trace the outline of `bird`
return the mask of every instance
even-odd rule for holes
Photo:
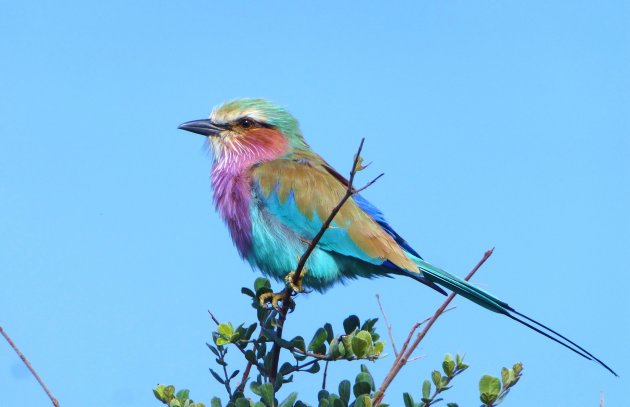
[[[239,255],[262,274],[281,281],[297,266],[299,260],[332,211],[347,192],[348,181],[307,144],[295,117],[283,107],[263,98],[240,98],[223,103],[213,109],[208,119],[187,121],[177,128],[205,136],[212,152],[211,181],[215,208],[226,224]],[[305,287],[322,293],[336,284],[350,279],[400,276],[409,277],[446,296],[445,288],[491,311],[506,316],[567,348],[586,359],[595,361],[617,377],[615,371],[590,352],[556,331],[516,310],[504,301],[462,279],[427,262],[387,221],[383,213],[359,193],[351,196],[341,208],[307,259],[298,291]]]

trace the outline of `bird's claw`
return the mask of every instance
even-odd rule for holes
[[[294,282],[295,271],[292,271],[288,273],[285,277],[285,281],[288,287],[290,287],[295,293],[299,293],[304,292],[304,288],[302,284],[302,281],[305,273],[304,269],[295,283]]]
[[[271,292],[267,292],[259,295],[259,303],[261,307],[266,308],[269,303],[275,310],[280,310],[279,302],[284,299],[284,292],[275,293]]]

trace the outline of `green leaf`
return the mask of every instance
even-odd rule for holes
[[[356,398],[363,394],[370,394],[374,387],[373,379],[370,374],[365,372],[362,372],[357,375],[355,382],[355,384],[353,387],[353,391]]]
[[[370,385],[372,389],[372,390],[376,390],[375,385],[373,378],[366,365],[362,364],[361,363],[360,370],[361,368],[361,372],[358,376],[357,374],[357,379],[367,381]]]
[[[324,398],[322,399],[320,399],[319,402],[318,407],[330,407],[330,403],[328,399]]]
[[[374,354],[375,356],[379,356],[383,351],[385,346],[385,343],[383,342],[377,342],[375,343],[374,344]]]
[[[330,395],[331,394],[327,391],[322,389],[318,393],[318,400],[324,399],[328,399]]]
[[[480,399],[484,405],[488,406],[492,406],[497,397],[495,395],[488,393],[481,393],[480,398]]]
[[[189,390],[185,389],[182,389],[176,393],[176,398],[181,401],[180,402],[184,403],[189,397]]]
[[[316,353],[325,353],[325,348],[323,345],[327,338],[327,331],[323,328],[319,328],[314,335],[314,336],[310,343],[309,342],[308,350]],[[323,352],[322,351],[323,348]]]
[[[241,293],[253,298],[254,296],[255,298],[255,294],[251,289],[244,287],[241,288]]]
[[[352,339],[352,349],[354,354],[359,358],[365,357],[373,353],[373,347],[371,335],[368,331],[358,331]]]
[[[450,354],[446,354],[443,362],[442,365],[443,370],[447,377],[452,377],[455,367],[455,363],[452,359],[451,355]]]
[[[303,351],[306,351],[306,347],[305,343],[304,338],[300,336],[297,336],[290,341],[293,347],[294,347]]]
[[[163,401],[167,401],[164,397],[164,392],[165,386],[163,385],[159,385],[154,389],[153,390],[154,395],[158,400]]]
[[[479,385],[479,389],[480,393],[485,393],[496,396],[500,393],[501,388],[501,384],[499,379],[495,377],[487,375],[484,375],[480,380]]]
[[[212,352],[215,356],[220,357],[220,355],[217,349],[213,346],[208,343],[206,343],[207,346]]]
[[[355,407],[372,407],[372,403],[371,398],[367,395],[362,395],[358,397],[357,398],[355,402]]]
[[[447,403],[447,407],[459,407],[457,403]]]
[[[235,407],[250,407],[250,401],[245,398],[240,398],[236,400],[235,399],[234,405],[235,403]]]
[[[260,289],[265,288],[271,289],[271,285],[268,279],[261,277],[260,277],[255,280],[254,285],[255,290],[257,293]]]
[[[340,352],[339,343],[337,339],[338,338],[335,338],[330,342],[329,347],[328,355],[329,355],[334,359],[338,359],[342,356]]]
[[[431,378],[434,385],[439,389],[441,381],[442,376],[440,372],[436,370],[434,370],[431,375]]]
[[[288,397],[280,403],[278,407],[293,407],[294,404],[298,396],[298,393],[294,392],[291,392]]]
[[[501,372],[502,388],[505,389],[509,387],[512,383],[515,377],[513,369],[509,369],[505,367],[503,367]]]
[[[373,333],[374,327],[376,323],[378,320],[378,318],[373,318],[365,321],[361,327],[361,330],[365,330],[371,333]]]
[[[431,388],[431,384],[429,380],[424,380],[422,387],[422,395],[423,399],[428,399],[430,398]]]
[[[181,407],[181,404],[178,399],[172,399],[169,403],[169,407]]]
[[[366,356],[367,354],[368,347],[369,345],[367,341],[362,338],[353,335],[351,345],[352,343],[352,350],[354,354],[355,354],[357,358],[362,358]]]
[[[405,407],[415,407],[413,397],[408,393],[403,393],[403,399]]]
[[[330,323],[325,323],[324,328],[326,330],[327,334],[327,342],[330,344],[334,338],[333,328],[332,327]]]
[[[344,401],[345,404],[348,404],[350,399],[350,391],[351,385],[350,381],[346,380],[343,380],[339,385],[338,389],[340,398]]]
[[[329,400],[331,407],[345,407],[346,405],[337,395],[333,394],[332,394],[329,399]]]
[[[346,335],[341,337],[342,340],[343,348],[340,347],[340,352],[345,355],[346,358],[351,358],[354,354],[352,350],[352,341],[353,335]]]
[[[243,336],[244,341],[245,340],[249,340],[256,329],[258,325],[257,323],[253,323],[248,327]]]
[[[286,375],[292,372],[294,368],[292,364],[287,362],[286,362],[280,367],[279,372],[282,375]]]
[[[262,401],[268,406],[269,406],[273,405],[274,399],[274,389],[272,384],[270,383],[265,383],[260,386],[261,396]]]
[[[320,371],[320,367],[319,362],[315,362],[309,369],[304,370],[304,371],[309,373],[314,374]]]
[[[355,396],[355,397],[359,397],[361,395],[366,394],[370,394],[371,390],[369,383],[365,382],[357,382],[353,387],[353,392]]]
[[[355,331],[355,330],[359,328],[360,324],[360,322],[359,318],[355,315],[351,315],[343,321],[343,324],[345,332],[348,335]]]
[[[167,385],[169,386],[164,387],[163,393],[165,398],[166,398],[166,401],[170,401],[174,396],[175,392],[175,387],[171,385]]]
[[[213,377],[221,384],[225,384],[225,380],[217,373],[212,369],[209,369]]]
[[[253,393],[259,396],[263,395],[262,394],[261,388],[261,384],[258,382],[251,382],[250,387]]]
[[[523,369],[523,367],[522,363],[518,362],[519,363],[514,364],[513,369],[516,376],[520,376]]]
[[[211,407],[222,407],[222,405],[221,400],[217,397],[213,397],[211,400]]]
[[[217,329],[218,333],[223,336],[229,338],[234,334],[234,329],[231,323],[223,323],[219,325]]]

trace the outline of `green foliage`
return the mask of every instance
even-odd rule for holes
[[[241,292],[251,299],[251,304],[256,313],[256,322],[236,326],[230,322],[217,322],[216,330],[212,334],[212,343],[207,343],[218,369],[210,369],[211,376],[225,388],[227,398],[212,397],[210,407],[308,407],[307,403],[298,399],[298,393],[292,392],[282,400],[277,399],[278,392],[288,383],[292,383],[294,374],[319,374],[324,367],[322,385],[317,395],[316,406],[321,407],[372,407],[377,388],[375,381],[365,364],[360,364],[360,370],[353,380],[342,380],[333,392],[326,389],[326,372],[330,364],[341,360],[350,361],[375,361],[381,358],[385,346],[375,328],[378,318],[368,319],[362,323],[358,316],[352,315],[343,321],[341,330],[336,333],[329,322],[316,329],[308,343],[302,335],[290,339],[282,338],[282,330],[278,328],[284,320],[279,310],[260,306],[259,295],[272,292],[270,282],[264,278],[257,278],[252,288],[242,288]],[[411,394],[403,393],[404,407],[428,407],[442,401],[441,394],[451,388],[452,379],[468,368],[459,354],[454,359],[447,353],[440,370],[433,370],[429,380],[423,380],[420,401],[416,402]],[[481,399],[485,406],[494,406],[503,401],[510,389],[521,378],[522,366],[519,362],[511,369],[503,368],[500,379],[489,376],[482,377],[479,387]],[[205,407],[202,403],[195,403],[188,398],[188,390],[182,390],[176,393],[173,386],[158,385],[154,391],[156,398],[169,407]],[[231,370],[227,359],[228,349],[234,349],[236,354],[241,356],[241,369]],[[284,359],[274,361],[274,349],[277,359],[283,350]],[[457,407],[456,403],[448,403],[446,407]],[[291,310],[295,304],[288,304]]]
[[[422,386],[422,395],[420,403],[416,403],[409,393],[403,393],[403,399],[405,407],[428,407],[437,403],[444,399],[436,397],[442,393],[451,388],[450,384],[454,377],[458,375],[468,368],[468,365],[463,362],[463,357],[457,354],[454,361],[450,354],[446,354],[442,363],[442,372],[435,370],[431,373],[431,380],[424,380]],[[434,390],[432,394],[432,383]],[[449,403],[455,406],[457,404]]]
[[[484,406],[491,407],[500,404],[505,398],[511,389],[519,380],[522,374],[523,367],[521,363],[516,363],[511,369],[504,367],[502,368],[501,379],[488,375],[484,375],[480,380],[479,385],[480,399]]]
[[[191,399],[189,399],[189,390],[184,389],[177,392],[175,392],[175,387],[171,385],[166,386],[164,385],[158,385],[153,391],[156,398],[166,405],[170,407],[205,407],[204,403],[196,403]],[[214,403],[210,406],[215,407]]]

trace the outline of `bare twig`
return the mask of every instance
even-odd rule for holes
[[[409,363],[410,363],[417,360],[423,359],[426,356],[424,355],[419,355],[421,356],[416,356],[412,358],[411,358],[406,362]]]
[[[218,327],[220,324],[220,322],[218,320],[210,310],[208,310],[208,312],[212,319]]]
[[[242,377],[240,382],[237,386],[235,390],[235,392],[244,392],[246,383],[247,383],[248,377],[250,373],[252,365],[253,365],[252,362],[248,361]]]
[[[410,331],[401,349],[399,354],[395,359],[394,364],[396,364],[402,355],[403,354],[404,354],[408,347],[412,337],[415,332],[422,324],[423,323],[415,323],[410,330]]]
[[[396,345],[394,339],[391,325],[385,312],[381,302],[380,300],[380,296],[378,293],[375,295],[382,315],[383,315],[386,326],[388,333],[392,346],[395,356],[398,357],[398,353]]]
[[[59,407],[59,403],[57,399],[53,396],[51,392],[43,381],[34,369],[26,357],[22,353],[5,331],[0,325],[0,333],[6,340],[26,366],[31,373],[35,378],[50,399],[52,403],[55,407]]]
[[[355,189],[353,185],[356,172],[361,169],[360,164],[361,159],[360,155],[364,144],[365,139],[362,138],[354,158],[353,163],[348,182],[346,192],[338,204],[334,207],[318,232],[312,240],[303,254],[300,258],[297,266],[292,275],[292,281],[293,285],[299,285],[307,261],[310,256],[325,233],[332,223],[335,217],[349,198],[369,187],[380,178],[384,175],[381,174],[359,189]],[[283,291],[282,305],[279,311],[278,324],[276,331],[277,338],[282,338],[283,328],[286,316],[290,308],[291,298],[293,291],[289,285]],[[278,343],[274,343],[272,350],[272,365],[270,375],[270,379],[273,383],[276,378],[278,370],[279,358],[281,347]]]
[[[323,374],[322,389],[323,390],[327,389],[326,388],[327,371],[328,369],[329,361],[326,361],[324,370]]]
[[[386,390],[399,372],[409,359],[411,355],[436,321],[442,314],[456,295],[453,291],[429,320],[425,327],[417,336],[413,343],[406,350],[401,350],[400,355],[394,362],[390,370],[375,395],[373,401],[373,405],[378,406],[383,399]],[[486,251],[483,257],[465,278],[465,280],[469,280],[493,253],[494,248],[491,249]],[[412,333],[417,328],[416,324],[412,330]],[[410,333],[408,340],[412,334]]]

